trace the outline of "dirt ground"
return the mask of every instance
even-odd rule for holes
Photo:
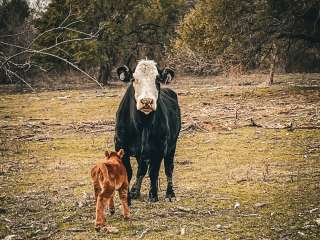
[[[116,214],[112,216],[107,215],[107,222],[118,229],[119,233],[109,234],[94,231],[95,210],[93,192],[89,171],[95,162],[103,157],[104,149],[113,149],[113,141],[115,113],[126,86],[122,84],[115,84],[104,89],[70,90],[40,90],[35,93],[16,91],[7,86],[0,86],[0,239],[134,239],[255,239],[259,240],[276,239],[320,239],[320,75],[314,74],[276,75],[276,84],[271,87],[263,85],[266,75],[252,75],[235,78],[218,77],[204,78],[179,77],[171,86],[178,94],[181,107],[183,124],[175,160],[174,181],[177,202],[164,202],[166,182],[162,166],[160,179],[159,202],[150,204],[147,200],[149,178],[144,179],[141,199],[134,201],[131,210],[131,220],[125,221],[122,217],[118,198],[116,198]]]

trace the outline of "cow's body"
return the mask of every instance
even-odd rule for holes
[[[167,88],[160,88],[160,82],[157,86],[159,92],[156,103],[156,110],[146,114],[136,108],[135,89],[131,82],[121,102],[117,112],[116,121],[115,146],[117,150],[121,148],[125,149],[124,163],[127,170],[129,182],[132,176],[132,170],[130,162],[130,156],[135,156],[138,162],[138,167],[136,181],[131,190],[130,195],[133,199],[139,196],[142,181],[149,167],[149,173],[151,182],[151,186],[149,194],[149,201],[158,201],[157,188],[157,183],[161,161],[164,157],[165,172],[167,177],[168,183],[166,195],[168,199],[175,197],[172,182],[172,174],[174,165],[173,161],[178,137],[181,125],[181,119],[177,96],[175,92]]]

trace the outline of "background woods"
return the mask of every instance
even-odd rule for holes
[[[162,1],[106,1],[102,0],[92,1],[62,0],[53,0],[42,12],[35,12],[31,17],[29,7],[25,1],[2,2],[3,15],[12,6],[20,9],[18,4],[24,4],[26,13],[15,11],[14,15],[18,19],[14,21],[10,21],[11,25],[1,31],[8,34],[13,27],[17,31],[22,24],[28,24],[32,26],[32,31],[35,35],[40,34],[33,42],[33,47],[37,50],[46,48],[48,55],[35,54],[27,57],[32,58],[32,62],[49,71],[58,69],[62,72],[70,67],[62,58],[77,65],[81,69],[88,70],[92,68],[99,68],[98,80],[103,84],[107,83],[111,76],[111,72],[116,65],[124,63],[132,64],[138,59],[146,57],[161,61],[171,40],[175,35],[175,27],[185,9],[185,3],[181,1],[174,1],[170,0]],[[3,59],[8,58],[12,53],[6,52]],[[19,44],[23,46],[29,45],[27,41]],[[3,42],[1,47],[4,49],[8,46]],[[22,49],[17,47],[17,51]]]
[[[53,0],[41,5],[39,1],[11,0],[3,0],[0,6],[1,20],[0,24],[1,40],[1,82],[20,81],[30,76],[27,72],[35,73],[40,70],[63,72],[71,68],[69,62],[84,70],[94,72],[100,83],[105,84],[110,80],[115,66],[125,63],[130,65],[140,58],[147,57],[160,62],[165,59],[179,71],[186,73],[209,75],[236,70],[243,72],[258,69],[285,72],[312,72],[319,71],[320,61],[320,3],[316,0],[295,1],[287,0],[257,0],[243,1],[223,0],[175,1],[171,0],[111,1],[100,0],[90,1],[68,0]],[[37,51],[45,48],[47,54],[32,52],[27,52],[13,56],[27,46]]]

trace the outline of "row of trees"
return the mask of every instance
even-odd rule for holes
[[[0,0],[0,76],[2,80],[24,79],[25,72],[30,71],[58,69],[62,71],[71,67],[86,70],[93,68],[99,68],[98,81],[103,84],[107,84],[116,65],[124,63],[132,66],[137,59],[148,57],[160,62],[165,60],[181,71],[199,74],[215,74],[236,66],[244,70],[263,68],[277,69],[284,71],[320,71],[320,0],[200,0],[196,1],[176,0],[51,0],[44,10],[38,11],[29,7],[27,0]]]
[[[277,66],[286,71],[320,71],[320,0],[236,0],[199,0],[195,7],[185,17],[179,29],[179,37],[175,44],[175,51],[179,54],[189,52],[213,62],[217,62],[225,68],[237,65],[245,69],[254,69],[268,65],[273,66],[275,61],[277,61]]]
[[[5,0],[0,3],[1,20],[5,14],[13,6],[20,11],[7,14],[19,20],[19,24],[14,24],[15,20],[8,19],[7,24],[12,26],[13,32],[1,27],[1,33],[6,37],[5,42],[0,43],[0,50],[2,54],[2,68],[10,63],[21,63],[17,61],[7,62],[8,57],[11,61],[12,52],[6,50],[8,46],[16,51],[23,50],[26,54],[17,54],[21,57],[46,70],[57,69],[63,70],[75,66],[86,70],[99,67],[98,81],[105,85],[110,78],[112,70],[116,65],[124,62],[130,65],[142,57],[152,58],[161,61],[171,40],[175,35],[176,26],[186,9],[185,1],[179,0],[134,0],[130,1],[118,0],[52,0],[44,11],[36,12],[30,10],[26,0]],[[33,36],[32,47],[28,41],[13,45],[12,39],[17,39],[16,32],[24,36],[21,26],[26,24],[30,25]],[[4,71],[10,77],[8,73],[9,65]],[[27,12],[22,15],[22,8]]]

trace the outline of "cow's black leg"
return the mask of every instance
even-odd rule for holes
[[[147,173],[148,165],[147,161],[138,157],[137,156],[138,165],[136,177],[136,180],[134,184],[131,189],[130,194],[131,199],[135,199],[139,198],[140,194],[141,187],[143,179]]]
[[[151,183],[149,194],[149,201],[152,202],[156,202],[159,200],[158,197],[158,181],[159,171],[161,163],[162,158],[158,159],[153,159],[150,164],[149,175]]]
[[[175,194],[173,188],[173,178],[174,160],[174,156],[176,147],[174,147],[172,151],[166,156],[164,158],[164,162],[165,172],[167,179],[167,186],[166,195],[166,199],[170,201],[174,200],[175,196]]]
[[[130,180],[131,182],[132,174],[132,169],[130,161],[130,157],[126,154],[125,155],[123,158],[123,162],[125,166],[127,172],[128,182],[128,192],[129,192]],[[130,195],[128,193],[128,204],[130,207],[131,203]]]

